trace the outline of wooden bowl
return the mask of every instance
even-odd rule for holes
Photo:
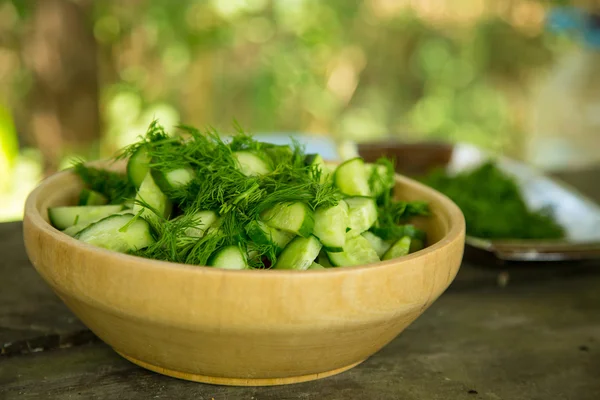
[[[330,376],[352,368],[385,346],[431,305],[451,283],[458,271],[463,253],[465,229],[464,218],[457,206],[441,194],[407,178],[396,176],[397,196],[406,200],[423,199],[431,203],[432,216],[416,222],[429,233],[430,247],[400,259],[361,266],[309,271],[251,270],[237,271],[156,261],[112,252],[80,242],[58,231],[48,223],[47,209],[53,206],[73,204],[82,184],[70,170],[50,176],[32,192],[26,202],[24,220],[24,238],[28,256],[39,273],[77,317],[102,340],[127,359],[145,368],[178,378],[215,384],[256,386],[294,383]]]

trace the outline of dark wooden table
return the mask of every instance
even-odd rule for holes
[[[162,376],[142,369],[121,358],[86,329],[58,299],[36,273],[25,255],[20,222],[0,225],[0,399],[229,399],[283,400],[288,399],[408,399],[415,399],[595,400],[600,398],[600,263],[576,264],[500,265],[490,262],[483,265],[463,265],[455,282],[439,300],[391,344],[355,369],[331,378],[295,385],[264,388],[221,387],[188,382]],[[600,195],[592,183],[598,175],[594,174],[587,180],[567,179],[597,199]]]

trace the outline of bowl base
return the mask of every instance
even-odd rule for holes
[[[229,386],[266,386],[285,385],[310,381],[328,377],[342,373],[362,363],[364,360],[334,370],[318,373],[299,376],[276,378],[239,378],[217,377],[196,374],[173,370],[150,364],[134,358],[115,350],[120,355],[129,361],[141,367],[161,374],[180,379],[202,383]]]

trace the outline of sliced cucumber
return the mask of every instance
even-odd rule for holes
[[[199,238],[203,237],[207,230],[217,221],[218,217],[216,213],[212,211],[201,211],[194,214],[194,219],[199,220],[195,227],[190,227],[185,230],[185,235],[191,237],[195,237]]]
[[[151,168],[151,174],[156,184],[163,193],[169,193],[173,191],[186,186],[194,179],[195,173],[193,169],[189,168],[181,168],[169,171],[165,171]]]
[[[107,197],[98,192],[85,188],[80,192],[78,205],[83,206],[87,206],[106,205],[109,201]]]
[[[308,166],[314,166],[314,168],[320,171],[320,175],[319,182],[322,183],[326,182],[330,174],[329,170],[323,159],[320,154],[308,154],[305,158],[305,164]]]
[[[349,196],[371,196],[366,170],[362,158],[354,158],[349,160],[348,160],[338,166],[334,174],[334,182],[341,192]]]
[[[382,260],[388,260],[404,256],[409,254],[411,242],[411,238],[409,236],[405,236],[394,243],[390,248],[383,256]]]
[[[297,237],[288,244],[278,258],[274,266],[275,269],[284,269],[305,270],[310,267],[321,250],[322,246],[318,239],[312,235],[306,238],[302,237]]]
[[[227,246],[215,252],[210,258],[207,265],[218,268],[237,270],[248,269],[249,267],[247,260],[246,255],[238,246]]]
[[[411,238],[411,241],[409,250],[409,254],[410,254],[423,249],[425,246],[424,241],[420,239],[416,238]]]
[[[127,166],[127,175],[129,180],[136,188],[140,187],[149,170],[149,166],[150,158],[145,147],[141,146],[131,155],[128,161]]]
[[[391,243],[385,241],[370,231],[366,231],[361,234],[365,239],[367,239],[380,258],[384,255],[387,250],[391,247]]]
[[[248,223],[245,229],[248,235],[253,242],[260,245],[274,244],[278,248],[278,252],[284,249],[287,244],[294,238],[295,234],[293,233],[283,231],[269,226],[265,223],[261,221],[256,220]]]
[[[377,207],[374,199],[370,197],[350,197],[345,199],[345,201],[348,205],[349,209],[348,210],[349,222],[348,227],[349,229],[348,234],[351,236],[357,236],[366,231],[377,221]]]
[[[67,206],[53,207],[48,209],[48,215],[50,223],[57,229],[62,230],[74,225],[79,224],[89,223],[116,213],[122,210],[123,206],[119,205],[101,205],[99,206]]]
[[[268,173],[273,171],[267,162],[255,154],[249,151],[238,151],[233,153],[238,163],[239,170],[246,176],[255,176],[268,174]]]
[[[165,218],[168,218],[172,210],[172,204],[165,194],[160,189],[155,183],[151,173],[149,171],[144,179],[136,195],[136,201],[142,201],[153,209],[147,208],[141,204],[135,203],[133,206],[133,212],[136,214],[143,209],[142,216],[144,218],[154,218],[158,215]]]
[[[307,154],[305,157],[305,165],[309,166],[312,165],[323,165],[325,164],[323,159],[320,154],[314,153],[316,154]]]
[[[76,236],[76,234],[80,232],[87,227],[92,224],[108,216],[101,216],[103,217],[93,220],[93,221],[78,223],[67,228],[62,231],[64,233],[72,237]],[[132,209],[125,209],[110,215],[133,214]]]
[[[262,213],[261,218],[266,224],[274,228],[290,232],[305,237],[309,237],[313,231],[314,223],[313,213],[306,203],[299,202],[292,203],[280,203]]]
[[[316,262],[326,268],[329,268],[333,267],[333,266],[330,261],[326,251],[322,249],[317,257]]]
[[[73,225],[61,231],[69,236],[74,237],[78,233],[90,225],[92,223],[80,223]]]
[[[127,252],[142,249],[155,242],[151,232],[149,224],[143,218],[134,218],[134,214],[123,214],[121,215],[112,215],[92,224],[77,234],[75,238],[84,242],[107,249],[119,252]]]
[[[351,237],[353,236],[347,238],[344,252],[336,253],[327,252],[327,254],[331,263],[335,266],[351,266],[368,264],[380,261],[380,259],[376,252],[371,245],[369,241],[359,234],[358,236]]]
[[[310,270],[326,269],[325,268],[325,267],[315,262],[314,262],[307,268]]]
[[[342,252],[346,239],[346,229],[349,223],[348,214],[348,205],[345,201],[341,201],[335,206],[326,208],[322,207],[317,208],[314,214],[314,224],[313,233],[321,242],[327,251],[332,252]]]
[[[365,166],[369,184],[372,196],[377,197],[387,191],[391,190],[395,185],[394,176],[393,171],[388,171],[388,169],[385,165],[379,164],[366,163]]]

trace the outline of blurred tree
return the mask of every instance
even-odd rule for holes
[[[93,0],[38,0],[34,4],[30,34],[26,39],[23,47],[25,63],[33,75],[33,83],[28,98],[30,117],[29,131],[32,136],[32,140],[42,152],[44,161],[44,170],[46,174],[56,171],[63,156],[67,154],[78,154],[87,155],[96,147],[100,130],[99,105],[96,51],[97,49],[92,28],[91,15]]]

